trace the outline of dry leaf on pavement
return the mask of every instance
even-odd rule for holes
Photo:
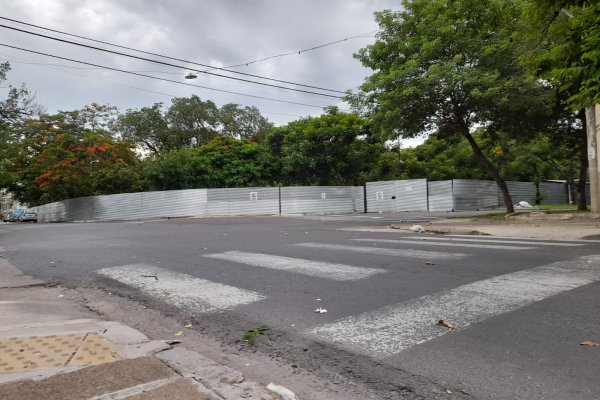
[[[578,344],[582,345],[580,346],[591,347],[600,347],[600,343],[598,343],[590,341],[584,341]]]
[[[437,324],[438,325],[446,327],[448,330],[448,332],[455,330],[454,324],[453,326],[449,321],[442,319],[443,320],[439,320]]]

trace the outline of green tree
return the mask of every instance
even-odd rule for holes
[[[259,110],[256,106],[247,107],[243,107],[237,104],[229,103],[222,106],[219,110],[219,122],[221,126],[220,133],[225,136],[248,139],[259,143],[263,143],[266,134],[273,128],[273,124],[268,121],[265,117],[261,115]]]
[[[170,139],[174,148],[193,147],[199,146],[209,142],[218,135],[219,111],[215,103],[209,100],[204,102],[195,94],[188,98],[174,98],[171,105],[165,115],[165,119],[169,127]]]
[[[197,148],[190,148],[173,150],[153,159],[145,161],[144,171],[151,188],[155,190],[166,190],[200,188],[267,186],[273,183],[273,177],[275,173],[275,160],[266,147],[244,139],[240,140],[228,137],[217,137],[210,142]]]
[[[600,5],[599,1],[567,0],[555,0],[549,1],[529,0],[524,3],[524,11],[529,17],[529,50],[521,59],[536,75],[547,79],[567,95],[566,103],[572,110],[577,111],[600,102]]]
[[[162,103],[156,103],[150,107],[143,107],[138,110],[129,109],[117,119],[117,130],[122,137],[135,143],[145,151],[151,152],[151,154],[157,155],[161,153],[175,148],[175,144],[171,143],[171,138],[168,126],[162,112]]]
[[[0,189],[6,188],[15,184],[17,177],[14,172],[13,164],[14,160],[18,153],[18,148],[21,138],[15,126],[40,111],[41,107],[34,103],[34,98],[26,88],[25,86],[17,87],[9,85],[6,97],[0,100]],[[0,63],[0,84],[7,80],[7,74],[10,70],[10,63]]]
[[[376,71],[361,85],[362,92],[348,97],[356,106],[364,108],[375,124],[386,129],[390,136],[412,137],[425,133],[433,134],[444,140],[456,135],[462,136],[469,144],[479,166],[496,182],[503,194],[507,212],[513,212],[513,205],[505,183],[497,168],[484,154],[473,135],[478,128],[483,128],[491,135],[497,132],[504,132],[523,137],[536,132],[544,121],[547,113],[545,102],[547,92],[541,84],[529,78],[517,62],[519,51],[517,43],[512,39],[519,22],[517,2],[508,0],[415,0],[403,1],[404,11],[397,12],[385,11],[375,14],[380,28],[375,44],[361,50],[356,56],[364,65]]]
[[[556,123],[564,129],[554,129],[555,142],[568,143],[571,147],[568,151],[579,150],[579,178],[578,191],[580,195],[578,201],[578,209],[586,210],[585,185],[588,165],[586,135],[585,129],[587,122],[585,108],[600,102],[600,3],[575,0],[556,0],[550,1],[528,0],[523,3],[524,14],[528,16],[528,29],[524,36],[524,50],[521,61],[533,75],[543,79],[554,87],[560,93],[557,97],[560,106],[566,109]]]
[[[285,183],[307,185],[346,185],[363,183],[368,176],[369,170],[375,166],[380,156],[385,150],[383,144],[370,130],[366,120],[356,114],[340,112],[337,108],[332,107],[319,117],[311,117],[291,122],[285,126],[274,129],[267,137],[267,144],[273,153],[280,158],[282,178]]]

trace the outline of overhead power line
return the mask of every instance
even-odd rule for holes
[[[276,58],[292,55],[304,53],[310,51],[316,50],[321,48],[326,47],[340,43],[353,39],[371,37],[370,35],[378,31],[372,31],[362,34],[348,37],[334,41],[299,50],[287,52],[270,56],[255,60],[233,65],[227,66],[223,68],[233,68],[237,67],[246,66]]]
[[[278,99],[232,91],[222,89],[218,89],[190,83],[182,82],[175,80],[148,75],[136,72],[128,71],[120,69],[87,62],[60,56],[23,48],[11,45],[0,43],[1,46],[34,54],[42,55],[48,57],[81,64],[100,68],[142,77],[149,78],[182,85],[231,94],[277,102],[304,106],[322,109],[324,107],[315,105]]]
[[[108,53],[148,62],[171,67],[185,69],[189,69],[188,67],[142,57],[89,45],[75,42],[64,39],[57,38],[5,25],[0,24],[0,27],[56,41],[90,49]],[[265,86],[315,95],[339,99],[341,97],[333,95],[288,87],[256,81],[214,73],[206,71],[198,71],[201,73],[209,75],[233,80]]]
[[[342,94],[346,92],[337,90],[283,80],[237,71],[226,69],[229,67],[217,67],[206,64],[191,61],[178,58],[141,50],[104,41],[73,34],[33,24],[18,20],[0,16],[0,19],[40,29],[47,31],[90,41],[145,54],[186,63],[193,65],[198,66],[212,70],[219,70],[235,74],[277,82],[315,89]],[[209,71],[197,71],[201,73],[206,73]]]

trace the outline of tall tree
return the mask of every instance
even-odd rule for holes
[[[371,168],[375,166],[385,149],[383,143],[371,133],[367,121],[356,114],[340,112],[337,108],[331,107],[321,116],[302,119],[290,123],[285,126],[274,129],[267,138],[267,144],[275,155],[280,156],[283,181],[289,184],[316,185],[334,185],[357,184],[364,182]]]
[[[260,112],[258,108],[254,106],[248,107],[243,107],[237,104],[229,103],[222,106],[219,110],[219,120],[221,127],[221,135],[246,139],[260,143],[263,143],[266,134],[273,128],[273,124],[268,121]]]
[[[137,191],[140,187],[141,176],[138,170],[139,163],[130,143],[115,139],[109,132],[73,129],[73,123],[70,117],[71,113],[62,113],[52,116],[41,116],[37,119],[28,119],[19,128],[19,133],[23,139],[9,169],[15,178],[8,188],[21,202],[36,205],[76,197]]]
[[[205,101],[201,100],[198,96],[194,95],[188,98],[174,98],[165,116],[171,135],[171,142],[175,144],[175,148],[180,148],[188,146],[195,147],[209,142],[218,135],[217,131],[218,127],[218,109],[214,102],[209,100]]]
[[[130,109],[120,116],[117,123],[117,130],[122,137],[135,143],[145,151],[157,155],[164,151],[175,148],[174,144],[170,142],[170,136],[169,129],[162,112],[162,103],[156,103],[150,107],[143,107],[138,110]]]
[[[356,56],[365,66],[375,70],[361,87],[361,92],[348,98],[358,107],[364,107],[375,123],[387,130],[391,137],[412,137],[425,133],[435,134],[443,140],[458,134],[467,140],[478,164],[497,184],[503,195],[507,212],[513,212],[514,208],[506,185],[497,168],[484,153],[473,134],[477,128],[484,128],[491,134],[502,131],[523,137],[536,131],[543,122],[547,111],[545,105],[546,92],[540,84],[527,76],[517,62],[518,48],[513,39],[514,31],[520,20],[516,0],[404,0],[404,12],[383,11],[375,14],[380,29],[375,44],[361,50]]]
[[[182,189],[260,186],[272,184],[275,170],[275,161],[266,147],[249,141],[245,139],[240,140],[228,137],[217,137],[210,142],[197,148],[189,148],[173,150],[145,162],[144,171],[152,190],[169,190]]]
[[[557,98],[563,110],[557,124],[560,129],[554,129],[555,141],[570,144],[571,148],[580,151],[579,179],[578,188],[579,195],[578,207],[581,211],[587,209],[585,192],[588,163],[586,133],[587,117],[593,115],[593,105],[600,102],[600,3],[577,0],[528,0],[523,2],[523,13],[528,16],[528,29],[524,36],[525,50],[520,60],[535,76],[543,79],[557,89]],[[588,114],[583,110],[587,107],[592,107]],[[588,132],[588,135],[595,135],[595,132]]]

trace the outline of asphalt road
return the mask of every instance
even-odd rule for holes
[[[428,241],[426,235],[339,230],[350,226],[388,223],[379,219],[257,217],[192,219],[113,223],[67,224],[0,224],[0,243],[12,263],[30,275],[72,287],[98,287],[137,299],[168,314],[190,319],[207,334],[230,343],[239,342],[242,331],[265,324],[271,328],[272,347],[259,346],[260,351],[273,352],[309,370],[334,370],[379,389],[383,398],[403,398],[405,389],[434,382],[453,391],[452,396],[469,396],[479,399],[597,399],[600,392],[600,348],[579,346],[582,341],[600,342],[600,243],[496,239],[489,237],[438,237]],[[435,325],[442,318],[456,329]],[[315,313],[316,308],[326,309],[327,313]]]

